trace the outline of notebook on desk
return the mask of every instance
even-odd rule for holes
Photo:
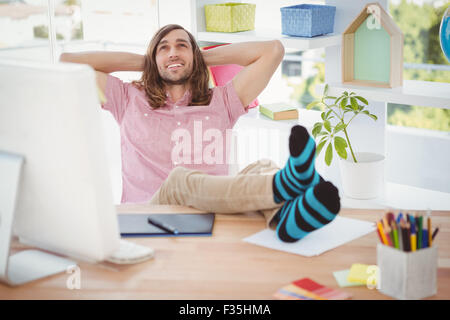
[[[215,218],[214,213],[209,213],[205,214],[118,214],[118,220],[120,233],[122,237],[136,237],[159,236],[211,236]],[[178,234],[174,234],[157,227],[148,222],[148,218],[165,224],[177,229]]]

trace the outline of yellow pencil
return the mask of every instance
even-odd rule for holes
[[[382,238],[383,244],[388,245],[388,242],[384,231],[383,228],[382,224],[379,222],[377,222],[377,226],[379,231]]]
[[[411,237],[411,251],[416,251],[416,234],[412,233],[414,234],[411,234],[410,239]]]

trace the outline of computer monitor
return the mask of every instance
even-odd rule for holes
[[[94,70],[87,65],[67,64],[47,64],[40,62],[0,60],[0,151],[23,156],[24,160],[18,191],[14,220],[14,232],[21,242],[62,255],[91,262],[103,261],[119,248],[120,238],[117,218],[109,176],[100,115],[101,110],[97,93]]]

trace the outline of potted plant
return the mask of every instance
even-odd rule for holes
[[[338,97],[328,96],[328,85],[325,85],[323,96],[318,100],[314,101],[307,106],[307,110],[318,105],[323,111],[321,114],[322,121],[315,124],[311,133],[318,142],[316,152],[317,156],[326,146],[325,153],[325,162],[329,167],[332,162],[334,151],[338,155],[344,193],[351,198],[364,199],[376,198],[382,192],[384,184],[384,156],[377,154],[366,152],[355,153],[350,141],[347,129],[357,115],[364,115],[369,117],[376,121],[377,117],[366,109],[368,103],[366,99],[357,95],[353,92],[344,92]]]

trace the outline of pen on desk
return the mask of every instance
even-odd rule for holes
[[[178,230],[175,228],[165,223],[156,221],[155,219],[148,217],[148,223],[153,225],[159,228],[172,234],[178,234]]]

